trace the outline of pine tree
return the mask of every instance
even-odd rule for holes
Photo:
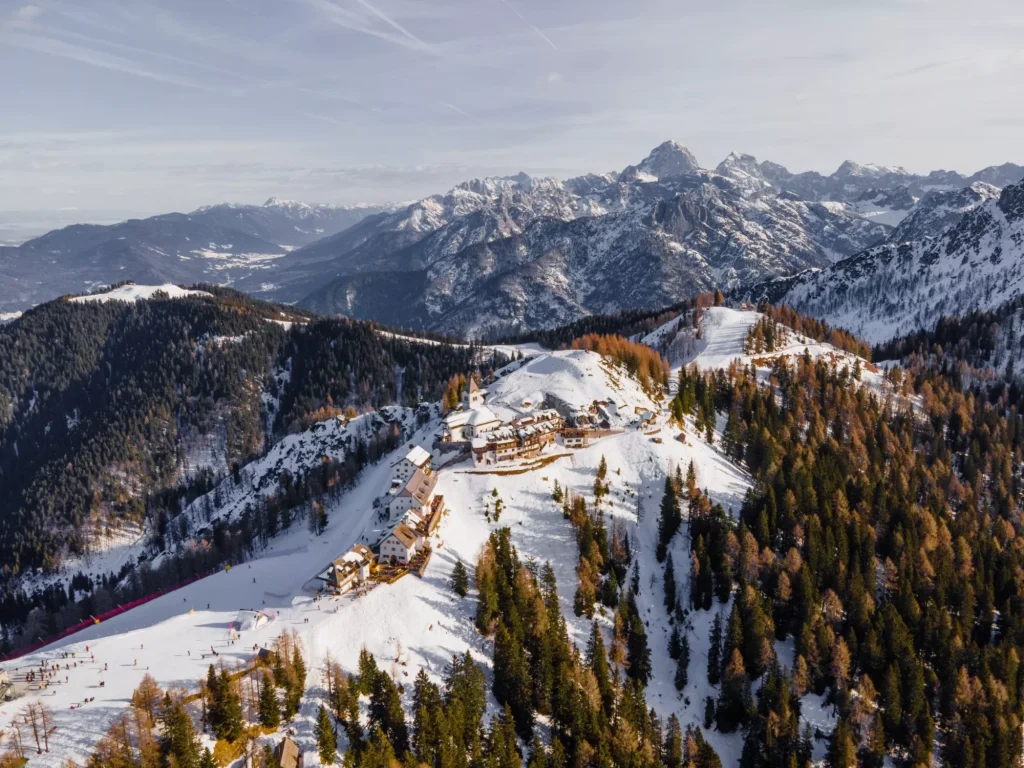
[[[682,637],[680,633],[678,623],[674,623],[671,632],[669,642],[669,655],[673,660],[677,660],[681,652]]]
[[[231,743],[237,741],[242,735],[244,731],[244,725],[241,699],[227,670],[221,669],[218,691],[222,716],[219,730],[215,729],[215,735]]]
[[[221,731],[224,719],[223,708],[223,701],[220,689],[220,679],[213,664],[209,664],[205,687],[205,691],[207,699],[206,710],[206,722],[215,735]]]
[[[365,646],[361,648],[358,661],[358,692],[363,694],[368,695],[373,691],[376,678],[379,673],[375,658],[369,652]]]
[[[337,757],[337,747],[336,734],[327,709],[321,704],[318,709],[315,732],[321,764],[333,765]]]
[[[209,749],[210,748],[205,748],[200,759],[199,768],[218,768],[217,763]]]
[[[671,613],[675,607],[676,601],[676,588],[674,564],[671,552],[668,552],[665,562],[664,583],[664,603],[667,611]]]
[[[264,673],[259,695],[258,710],[260,724],[265,728],[275,730],[279,727],[281,721],[279,704],[272,678],[269,673]]]
[[[460,558],[454,566],[451,581],[451,587],[454,592],[461,597],[465,597],[468,593],[469,587],[469,582],[468,571]]]
[[[714,617],[711,631],[709,648],[707,658],[707,677],[709,684],[716,685],[720,682],[722,665],[721,661],[722,655],[722,629],[721,614],[716,613]]]
[[[372,731],[363,751],[360,755],[358,764],[359,768],[393,768],[397,761],[394,748],[387,736],[381,728],[377,727]]]
[[[685,689],[688,681],[688,666],[690,657],[689,642],[688,638],[684,635],[681,639],[680,652],[677,662],[677,667],[675,675],[674,682],[677,691],[681,691]]]
[[[393,681],[387,674],[377,673],[373,690],[370,695],[370,728],[379,728],[386,734],[390,744],[398,754],[404,754],[408,749],[409,742],[406,722],[400,695]]]
[[[826,757],[826,763],[829,768],[851,768],[858,765],[856,743],[853,731],[845,718],[840,718],[830,735]]]
[[[627,639],[627,660],[629,676],[645,686],[649,682],[652,670],[651,665],[651,657],[646,634],[642,621],[634,609],[631,613]]]
[[[667,553],[667,546],[682,524],[682,517],[677,496],[670,478],[666,476],[658,526],[659,540],[657,550],[657,556],[658,562],[663,562]]]
[[[191,717],[185,709],[181,701],[165,694],[162,718],[164,729],[161,739],[161,752],[174,759],[176,768],[199,768],[201,757],[200,746]]]
[[[665,768],[683,768],[683,736],[679,720],[676,714],[674,713],[669,716],[667,731],[665,737],[662,753],[662,761]]]
[[[595,676],[605,712],[610,717],[614,708],[615,692],[610,672],[603,638],[598,623],[594,621],[591,628],[591,632],[586,651],[586,659],[587,665]]]

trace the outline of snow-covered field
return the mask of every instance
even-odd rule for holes
[[[502,406],[519,411],[527,411],[541,407],[545,400],[553,397],[580,411],[586,411],[594,402],[611,403],[606,409],[617,427],[635,421],[637,411],[656,411],[658,406],[634,378],[630,377],[624,369],[596,353],[584,350],[564,350],[537,354],[525,360],[514,362],[497,372],[497,380],[488,386],[487,406]]]
[[[117,301],[134,302],[140,299],[150,299],[158,292],[164,293],[171,298],[181,298],[187,296],[209,296],[208,292],[185,289],[173,284],[154,285],[144,285],[126,284],[104,293],[72,297],[70,301],[81,303]]]
[[[310,661],[306,697],[294,727],[308,764],[316,764],[313,718],[323,695],[319,672],[328,653],[349,672],[356,672],[359,651],[365,645],[400,682],[410,683],[421,667],[437,680],[453,654],[468,650],[489,670],[492,645],[474,629],[475,600],[458,598],[447,585],[454,563],[460,559],[471,569],[491,530],[509,525],[521,558],[552,562],[571,638],[583,648],[590,623],[573,615],[572,600],[576,587],[574,534],[551,495],[554,484],[590,497],[600,459],[607,459],[610,492],[604,505],[606,515],[623,521],[633,537],[641,576],[640,610],[648,629],[654,673],[646,696],[660,715],[678,714],[683,725],[702,722],[705,696],[717,694],[706,682],[706,658],[713,612],[695,612],[687,619],[691,654],[688,686],[680,695],[673,686],[675,664],[667,653],[669,626],[663,602],[663,567],[656,562],[657,518],[665,474],[694,461],[699,485],[730,512],[737,512],[751,480],[716,447],[693,437],[681,444],[663,411],[658,417],[658,441],[638,430],[625,430],[521,475],[476,472],[469,461],[439,470],[438,488],[448,511],[440,525],[434,554],[422,579],[409,574],[392,585],[378,585],[363,595],[313,601],[314,576],[327,564],[375,529],[374,500],[389,486],[389,457],[364,471],[357,485],[330,507],[328,529],[318,538],[299,525],[274,539],[258,559],[213,575],[3,667],[10,671],[73,661],[62,656],[75,652],[77,667],[61,671],[58,683],[27,696],[40,698],[55,711],[57,730],[50,738],[51,753],[32,757],[32,766],[60,766],[67,757],[81,762],[114,718],[127,706],[132,691],[147,671],[162,685],[195,689],[211,660],[211,649],[229,666],[249,662],[256,646],[267,645],[284,630],[297,630]],[[513,405],[540,392],[554,392],[584,402],[621,398],[629,405],[656,406],[626,374],[609,375],[600,357],[587,351],[541,354],[491,386],[489,399]],[[753,313],[712,310],[699,366],[728,363],[742,347]],[[309,435],[279,445],[263,460],[276,470],[317,460],[316,451],[328,449],[334,440],[313,441]],[[712,730],[707,735],[727,767],[739,764],[743,732],[725,735]],[[231,642],[231,629],[243,609],[272,610],[274,619]],[[671,543],[681,595],[688,590],[688,543],[682,534]],[[827,733],[831,724],[820,699],[805,697],[805,716]],[[0,704],[0,728],[7,725],[26,701]],[[243,482],[237,497],[224,500],[232,509],[261,490]],[[504,503],[500,521],[485,518],[485,504],[493,510],[495,489]],[[437,420],[412,435],[411,440],[427,447]],[[319,432],[340,430],[339,423],[320,425]],[[782,642],[782,663],[792,663]],[[824,743],[817,743],[816,758],[823,755]],[[716,604],[713,611],[727,611],[729,606]],[[607,631],[611,616],[600,618]]]
[[[753,366],[765,375],[773,362],[780,358],[792,359],[807,353],[814,359],[824,359],[840,369],[846,365],[852,372],[859,358],[853,354],[787,329],[786,344],[777,345],[774,352],[747,353],[745,349],[747,336],[755,324],[765,316],[761,312],[713,306],[705,311],[701,328],[701,339],[692,338],[687,346],[694,351],[694,355],[673,362],[673,377],[683,365],[696,364],[700,370],[724,369],[735,361],[741,366]],[[657,347],[664,344],[674,334],[694,335],[694,331],[684,323],[681,330],[676,330],[680,323],[677,317],[645,337],[642,342]],[[882,370],[865,360],[861,360],[861,382],[876,392],[885,393],[886,385]]]

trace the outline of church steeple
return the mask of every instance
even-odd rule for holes
[[[471,374],[468,378],[467,385],[464,392],[464,406],[465,410],[473,410],[484,406],[484,399],[485,391],[478,386],[475,377]]]

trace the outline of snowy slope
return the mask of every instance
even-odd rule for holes
[[[734,362],[741,367],[753,366],[765,377],[777,359],[783,358],[791,360],[806,353],[813,359],[822,359],[841,370],[845,365],[852,371],[859,359],[861,367],[861,382],[878,392],[885,392],[887,385],[880,370],[870,362],[859,358],[853,354],[779,326],[785,337],[784,343],[777,344],[773,352],[750,353],[746,351],[747,336],[756,323],[765,317],[762,313],[751,310],[725,307],[713,307],[705,310],[701,321],[699,338],[695,329],[679,318],[672,319],[643,338],[642,342],[656,349],[683,353],[669,358],[674,376],[683,365],[696,364],[700,370],[726,369]]]
[[[497,380],[488,387],[487,405],[502,406],[519,411],[539,409],[547,399],[553,397],[577,411],[587,411],[594,402],[610,403],[607,409],[615,426],[623,426],[635,421],[637,410],[657,410],[658,406],[633,378],[620,366],[596,353],[584,350],[567,350],[541,353],[520,363],[513,363],[497,372]]]
[[[872,248],[824,270],[811,272],[757,286],[747,294],[756,302],[763,300],[787,304],[798,310],[847,329],[870,342],[881,342],[917,329],[931,327],[941,315],[959,315],[970,310],[993,308],[1024,293],[1024,183],[1006,187],[997,199],[988,199],[965,214],[957,224],[939,237]]]
[[[109,301],[122,301],[132,303],[140,299],[151,299],[159,292],[172,299],[190,296],[211,296],[208,292],[186,289],[174,284],[152,285],[125,284],[107,292],[74,297],[68,300],[78,303],[105,303]]]
[[[473,629],[474,600],[457,598],[446,585],[456,559],[472,566],[491,529],[508,525],[523,560],[551,561],[572,640],[584,646],[590,621],[573,616],[572,599],[576,586],[574,534],[551,495],[556,480],[564,489],[589,495],[602,456],[607,461],[610,490],[604,513],[625,523],[634,541],[642,588],[637,602],[648,629],[654,672],[646,697],[662,717],[676,712],[684,725],[702,721],[704,697],[713,693],[706,683],[704,668],[713,611],[728,611],[728,605],[690,614],[687,624],[691,648],[690,685],[679,695],[672,684],[675,663],[667,655],[669,627],[662,599],[663,568],[654,560],[658,507],[665,473],[694,462],[699,485],[728,510],[737,511],[751,481],[716,448],[702,441],[654,440],[639,430],[627,430],[555,460],[541,469],[514,474],[486,473],[465,464],[439,470],[438,492],[444,495],[447,514],[440,525],[435,553],[422,579],[409,575],[390,585],[378,585],[363,595],[313,602],[313,577],[330,561],[376,528],[373,500],[387,487],[390,471],[387,458],[364,472],[357,486],[330,507],[327,531],[315,538],[298,525],[274,540],[260,558],[204,579],[4,667],[10,669],[60,660],[63,652],[76,652],[80,666],[61,673],[69,678],[40,696],[55,711],[57,727],[49,754],[33,758],[33,765],[59,766],[66,757],[81,761],[109,723],[124,708],[136,684],[147,671],[163,686],[178,685],[194,690],[211,659],[201,657],[213,647],[229,666],[250,660],[254,645],[267,645],[284,629],[297,629],[310,662],[307,696],[295,725],[296,737],[311,763],[314,759],[313,717],[320,700],[318,673],[327,652],[349,672],[356,672],[359,650],[365,646],[401,682],[410,683],[421,667],[438,680],[452,654],[469,650],[487,669],[492,646]],[[611,393],[636,400],[646,397],[636,384],[604,378],[593,353],[544,353],[491,386],[487,403],[512,402],[534,391],[558,391],[582,401]],[[705,364],[729,357],[751,314],[712,310]],[[270,624],[243,633],[235,645],[229,639],[240,610],[265,608],[277,614]],[[743,733],[726,735],[713,731],[706,734],[727,767],[739,764]],[[820,700],[811,695],[804,700],[804,716],[827,733],[831,725]],[[499,521],[490,522],[483,514],[496,489],[505,506]],[[274,468],[299,460],[299,447],[266,458]],[[681,535],[671,544],[676,564],[688,562],[687,544]],[[0,722],[7,722],[24,702],[0,704]],[[434,421],[410,439],[425,445],[438,424]],[[684,595],[689,575],[685,566],[677,568],[677,580]],[[658,426],[669,435],[663,413]],[[405,703],[408,708],[412,686],[406,686]],[[88,696],[96,700],[73,710]]]

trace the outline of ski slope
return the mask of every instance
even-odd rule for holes
[[[61,766],[66,758],[82,762],[113,719],[123,712],[135,687],[148,671],[162,687],[178,686],[194,692],[210,661],[222,661],[230,667],[249,663],[258,647],[269,645],[284,629],[298,631],[308,659],[307,695],[293,726],[308,765],[317,765],[313,721],[323,693],[318,675],[328,653],[348,672],[356,672],[359,652],[365,646],[404,687],[407,712],[411,703],[411,682],[421,667],[438,681],[452,655],[469,651],[490,674],[491,642],[476,633],[474,592],[460,600],[447,585],[457,559],[471,568],[491,531],[508,525],[522,559],[552,562],[571,638],[582,650],[589,632],[589,620],[572,615],[577,560],[574,533],[552,496],[553,483],[590,498],[600,458],[607,459],[610,492],[603,507],[610,524],[614,517],[626,523],[640,567],[639,607],[646,624],[654,669],[647,700],[663,718],[675,712],[684,725],[703,722],[704,697],[718,693],[706,683],[706,657],[713,611],[692,613],[687,621],[691,652],[688,687],[680,695],[673,686],[675,663],[667,653],[670,628],[663,603],[663,566],[656,561],[657,518],[665,474],[695,463],[698,481],[714,501],[735,515],[750,484],[749,477],[714,446],[692,437],[684,445],[661,411],[657,417],[658,441],[639,430],[628,430],[595,441],[589,448],[567,453],[541,468],[516,473],[477,470],[467,461],[438,470],[438,488],[448,512],[439,527],[435,551],[422,579],[409,574],[392,585],[377,585],[367,593],[314,601],[315,575],[357,541],[373,541],[380,533],[373,502],[389,485],[391,456],[365,470],[356,486],[328,509],[329,523],[323,536],[313,537],[300,522],[274,540],[258,559],[217,573],[4,667],[14,674],[42,663],[70,663],[62,654],[75,652],[78,667],[60,671],[60,682],[32,695],[53,708],[57,725],[48,754],[32,757],[32,766]],[[493,387],[493,396],[515,400],[537,391],[558,391],[582,400],[645,396],[636,381],[585,375],[594,353],[569,352],[547,355],[508,374]],[[743,733],[722,734],[712,730],[706,734],[727,767],[739,764]],[[688,592],[688,543],[682,533],[671,542],[681,596]],[[806,697],[805,716],[825,732],[831,727],[819,698]],[[741,322],[721,322],[722,333],[711,354],[727,355]],[[264,611],[274,618],[231,639],[249,610]],[[428,446],[438,424],[436,419],[411,436],[410,442]],[[0,704],[0,728],[8,725],[25,701]],[[504,503],[500,521],[487,520],[485,509],[493,510],[495,489]],[[611,615],[598,619],[609,633]],[[727,613],[729,606],[716,603],[714,610]]]

